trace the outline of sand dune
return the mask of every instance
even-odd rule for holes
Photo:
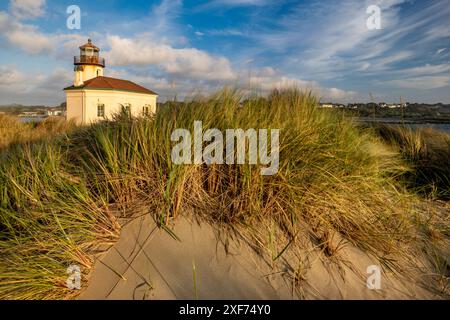
[[[390,299],[439,298],[417,286],[414,280],[397,278],[384,271],[382,275],[382,286],[380,290],[371,290],[367,288],[364,274],[368,265],[377,263],[356,248],[346,247],[345,252],[351,264],[332,265],[317,254],[306,273],[303,282],[297,286],[297,290],[292,290],[292,282],[283,263],[274,264],[257,254],[244,240],[237,237],[225,236],[208,223],[199,223],[190,218],[178,218],[173,227],[173,235],[166,231],[158,228],[152,218],[148,215],[136,219],[122,228],[120,240],[98,259],[91,274],[88,287],[80,294],[79,299],[300,299]]]

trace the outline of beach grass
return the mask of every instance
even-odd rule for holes
[[[66,121],[64,119],[59,117],[55,118],[51,117],[44,120],[38,123],[33,122],[25,123],[19,121],[19,118],[5,114],[0,114],[0,150],[12,144],[31,142],[41,139],[50,139],[55,135],[68,131],[74,127],[74,122]]]
[[[398,152],[382,141],[373,131],[359,128],[341,115],[318,108],[317,97],[297,89],[274,91],[266,98],[255,96],[245,97],[239,90],[225,89],[211,96],[195,96],[183,103],[167,103],[153,116],[133,118],[121,115],[88,127],[67,128],[47,139],[35,139],[31,142],[6,142],[0,157],[0,299],[33,299],[70,298],[78,294],[65,287],[66,270],[69,265],[78,264],[83,268],[83,280],[92,268],[94,249],[98,243],[114,241],[121,230],[116,218],[132,214],[134,204],[144,205],[164,228],[179,215],[188,211],[219,225],[245,229],[261,252],[271,251],[275,261],[284,253],[286,246],[297,246],[297,234],[305,232],[314,239],[327,257],[333,256],[340,247],[332,245],[334,234],[375,257],[394,270],[401,270],[400,261],[409,261],[449,235],[437,211],[426,211],[434,219],[426,219],[421,198],[404,188],[398,179],[411,169]],[[171,133],[179,127],[193,131],[193,121],[202,121],[203,129],[216,128],[222,131],[232,128],[280,129],[280,161],[278,174],[271,176],[260,175],[261,165],[175,165],[171,160]],[[425,227],[434,230],[434,238],[421,231]],[[448,261],[444,258],[439,268]]]
[[[408,163],[412,170],[405,173],[404,178],[405,183],[416,192],[432,198],[450,200],[450,135],[446,132],[430,128],[413,128],[406,126],[392,126],[379,124],[374,127],[376,134],[383,138],[384,141],[393,146],[399,151],[401,155]]]

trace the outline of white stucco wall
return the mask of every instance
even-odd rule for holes
[[[81,91],[66,91],[66,104],[67,102],[66,119],[69,120],[74,120],[77,124],[81,124],[83,120],[83,92]]]
[[[103,67],[92,65],[84,65],[83,68],[83,81],[87,81],[94,78],[99,76],[103,76]]]
[[[104,119],[104,118],[97,116],[98,106],[100,104],[105,104],[105,118],[106,118],[111,118],[115,113],[119,113],[121,110],[121,106],[129,104],[131,107],[131,116],[139,116],[143,114],[143,107],[148,104],[149,108],[149,113],[155,113],[156,109],[157,95],[110,90],[99,90],[84,89],[80,90],[66,90],[67,100],[67,120],[74,119],[77,124],[91,124]]]
[[[104,68],[99,66],[89,65],[83,65],[81,70],[76,70],[75,73],[74,86],[82,86],[84,82],[97,77],[99,76],[103,76],[104,74]]]

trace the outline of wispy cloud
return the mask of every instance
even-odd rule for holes
[[[271,3],[271,1],[267,0],[213,0],[200,5],[196,8],[197,11],[218,8],[243,7],[246,6],[263,6],[267,5]]]
[[[393,80],[387,81],[387,84],[395,85],[401,88],[416,89],[433,89],[446,87],[450,87],[450,75],[444,75],[440,76],[430,76],[412,77],[405,79]]]
[[[403,80],[388,77],[398,76],[403,72],[405,76],[412,72],[449,72],[445,66],[423,66],[431,61],[429,54],[430,49],[443,53],[442,44],[450,42],[450,29],[442,23],[450,20],[450,7],[446,1],[429,1],[422,3],[398,0],[394,1],[349,1],[340,2],[332,1],[314,1],[299,3],[284,15],[273,17],[268,24],[270,28],[263,25],[252,32],[250,37],[258,43],[253,50],[257,60],[265,59],[269,53],[276,57],[281,57],[279,67],[286,72],[299,74],[306,78],[321,82],[333,83],[337,85],[356,79],[365,84],[367,91],[381,83],[377,80],[384,78],[393,86],[401,89],[414,87],[405,85]],[[367,16],[366,9],[369,4],[379,5],[381,9],[382,30],[369,30],[366,25]],[[424,86],[423,88],[437,87],[444,83],[441,78],[436,78],[433,85]],[[418,78],[412,82],[419,83]],[[435,45],[441,46],[434,50]]]
[[[245,31],[233,28],[228,28],[226,29],[211,29],[206,31],[207,35],[210,36],[233,36],[242,37],[246,36],[247,33]]]

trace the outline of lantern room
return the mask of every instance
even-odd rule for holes
[[[105,59],[100,56],[100,49],[93,44],[91,39],[88,39],[88,43],[85,44],[79,47],[80,51],[80,55],[74,57],[75,73],[75,77],[74,86],[82,86],[85,81],[92,79],[99,76],[103,76],[103,70],[105,67]]]

